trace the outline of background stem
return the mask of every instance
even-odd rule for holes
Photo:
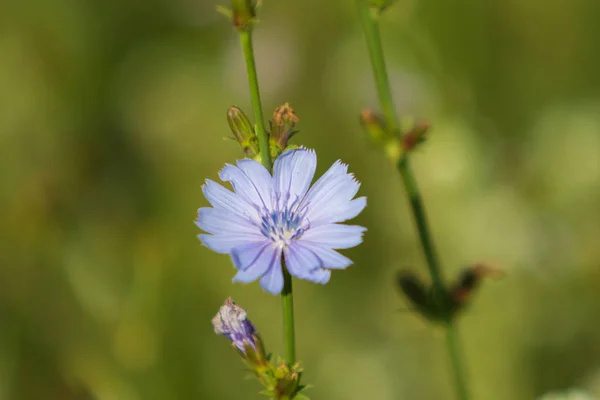
[[[367,43],[375,80],[379,102],[385,117],[389,129],[396,134],[400,135],[399,122],[395,109],[391,93],[389,80],[383,52],[382,44],[378,22],[376,20],[377,15],[373,9],[366,3],[366,0],[357,0],[359,15]]]
[[[252,40],[252,30],[240,31],[240,38],[245,60],[252,103],[255,118],[256,132],[258,139],[262,164],[270,171],[272,170],[272,161],[270,157],[268,137],[263,120],[263,115],[254,56]],[[291,364],[295,362],[295,335],[292,284],[292,277],[283,263],[282,269],[284,281],[284,287],[281,294],[283,315],[284,334],[286,361]]]
[[[445,290],[438,260],[433,242],[429,233],[429,229],[425,210],[417,183],[411,169],[408,157],[403,156],[397,166],[403,180],[404,186],[410,202],[412,212],[417,228],[421,245],[426,258],[427,264],[435,289],[440,293],[444,293]]]
[[[446,337],[446,341],[451,363],[452,363],[456,393],[458,399],[463,400],[469,400],[468,391],[466,385],[465,375],[461,361],[460,341],[457,332],[455,324],[451,322],[447,324]]]
[[[377,88],[379,101],[390,131],[400,136],[400,124],[394,107],[379,29],[378,18],[378,10],[368,4],[366,0],[356,0],[362,26],[366,39]],[[435,290],[439,293],[447,293],[433,242],[428,225],[425,210],[419,189],[411,168],[408,155],[404,154],[397,165],[407,194],[409,199],[414,220],[416,224],[422,249],[426,259],[428,268]],[[459,340],[453,320],[449,318],[446,324],[447,348],[450,358],[454,382],[458,400],[468,400],[468,393],[459,345]]]

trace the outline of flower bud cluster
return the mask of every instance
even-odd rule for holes
[[[499,278],[503,275],[502,271],[488,263],[481,262],[468,267],[464,268],[455,282],[442,292],[441,292],[432,285],[427,285],[414,274],[406,271],[399,273],[397,283],[400,290],[410,301],[415,310],[428,319],[434,321],[446,323],[452,320],[458,312],[462,310],[469,304],[474,292],[484,278]]]
[[[302,370],[299,363],[289,365],[283,359],[278,359],[276,365],[270,362],[270,356],[266,352],[261,338],[253,324],[247,317],[247,312],[230,298],[227,298],[212,321],[215,333],[223,336],[230,340],[234,349],[238,352],[264,388],[260,393],[274,400],[308,400],[301,392],[307,387],[300,385]]]
[[[293,147],[288,144],[289,140],[298,132],[295,127],[299,120],[294,110],[287,102],[275,109],[270,122],[269,141],[269,150],[271,158],[275,159],[284,151]],[[239,108],[235,106],[231,106],[227,112],[227,119],[230,129],[236,140],[240,145],[247,158],[259,159],[260,153],[258,139],[254,127],[244,112]]]
[[[412,127],[403,133],[397,132],[390,128],[385,119],[382,115],[370,109],[362,110],[360,117],[360,121],[368,137],[377,145],[383,148],[386,154],[391,161],[395,163],[403,159],[405,155],[419,147],[427,138],[427,133],[430,127],[429,123],[423,121],[414,123]]]

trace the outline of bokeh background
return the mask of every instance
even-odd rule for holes
[[[230,284],[234,271],[229,259],[200,246],[193,223],[197,207],[208,205],[199,189],[206,178],[217,179],[218,169],[242,155],[227,129],[225,109],[235,104],[251,112],[243,61],[235,31],[215,10],[216,0],[34,0],[0,5],[0,399],[31,400],[254,399],[259,389],[225,339],[213,334],[210,320],[227,295],[246,308],[273,353],[282,353],[280,300],[252,285]],[[448,280],[473,261],[491,260],[506,270],[505,279],[484,284],[460,325],[473,399],[524,400],[577,389],[600,397],[600,36],[600,2],[595,0],[457,1],[401,0],[382,17],[382,33],[399,114],[432,122],[431,139],[413,159]],[[315,384],[308,394],[315,399],[452,399],[443,334],[409,311],[393,285],[397,270],[410,267],[426,278],[426,270],[397,171],[363,135],[357,120],[361,109],[377,105],[366,48],[352,1],[264,1],[255,40],[265,117],[278,105],[290,101],[301,120],[295,142],[318,150],[320,175],[336,158],[346,161],[359,180],[370,204],[354,222],[369,227],[363,245],[344,252],[356,262],[346,271],[336,273],[325,287],[296,280],[295,295],[298,353],[306,368],[305,382]]]

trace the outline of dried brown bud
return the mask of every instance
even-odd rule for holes
[[[453,301],[459,305],[464,305],[469,301],[474,291],[479,285],[484,278],[498,279],[504,276],[504,272],[496,266],[486,262],[480,262],[464,269],[459,277],[457,282],[452,287],[449,292]]]
[[[273,120],[274,124],[280,125],[289,124],[293,125],[299,121],[298,117],[297,117],[293,108],[287,102],[282,105],[276,108],[273,114]]]
[[[288,140],[298,131],[294,131],[295,126],[299,120],[293,108],[287,103],[284,104],[276,108],[272,117],[270,135],[270,143],[271,157],[276,158],[288,145]]]
[[[426,140],[426,135],[430,127],[430,123],[422,121],[418,123],[408,132],[403,136],[402,143],[402,147],[407,151],[413,150],[415,148]]]

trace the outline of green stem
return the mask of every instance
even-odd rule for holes
[[[402,178],[410,203],[412,212],[417,228],[421,245],[426,258],[427,264],[434,286],[438,293],[445,293],[442,275],[434,245],[431,237],[424,206],[417,183],[413,174],[408,157],[403,156],[397,166]]]
[[[258,138],[262,164],[270,171],[272,170],[272,161],[270,157],[268,137],[263,120],[262,111],[256,66],[255,64],[251,30],[240,31],[240,38],[246,65],[249,85],[256,126],[256,133]],[[292,278],[284,264],[283,269],[284,287],[281,295],[282,301],[286,361],[291,364],[295,362],[295,338],[292,283]]]
[[[377,19],[379,13],[374,9],[364,0],[357,0],[359,15],[364,32],[368,47],[369,54],[374,74],[379,101],[389,129],[394,133],[399,134],[399,120],[396,113],[391,92],[387,69],[383,55],[382,41],[381,40],[379,26]]]
[[[452,366],[457,398],[461,400],[468,400],[469,397],[467,388],[465,374],[461,360],[460,341],[454,324],[451,320],[447,325],[446,338],[447,346],[449,353]]]
[[[282,301],[283,317],[286,361],[292,365],[296,359],[295,352],[295,341],[294,318],[293,296],[292,289],[292,278],[284,264],[283,272],[284,280],[284,287],[282,293]]]
[[[240,31],[240,38],[245,60],[253,110],[255,118],[256,132],[258,139],[262,164],[271,172],[272,166],[269,149],[268,136],[264,125],[262,108],[258,83],[257,71],[255,63],[251,29],[246,31]]]
[[[366,0],[356,0],[361,22],[366,39],[376,83],[379,101],[391,132],[400,135],[399,129],[400,123],[394,107],[379,29],[378,18],[378,10],[370,6]],[[443,278],[428,224],[422,198],[407,155],[405,153],[399,161],[397,166],[402,178],[403,183],[409,199],[414,220],[417,228],[422,249],[426,259],[428,268],[435,290],[439,293],[445,294],[447,290],[444,284]],[[447,349],[450,356],[454,381],[458,400],[468,400],[468,393],[466,387],[466,378],[464,373],[459,345],[459,339],[453,321],[449,320],[446,325],[447,331]]]

